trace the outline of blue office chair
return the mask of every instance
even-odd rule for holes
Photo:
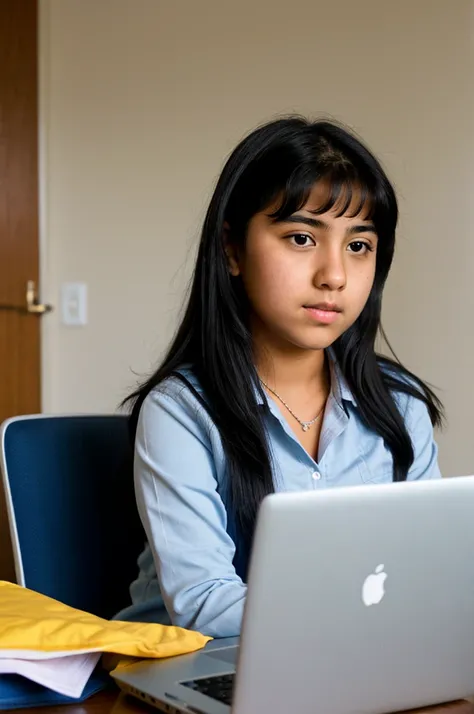
[[[128,435],[127,418],[121,415],[97,416],[57,416],[37,415],[13,418],[3,423],[0,433],[0,465],[5,493],[18,584],[40,592],[74,607],[108,618],[130,603],[128,587],[137,574],[136,559],[144,544],[144,535],[135,505],[132,470],[132,451]]]

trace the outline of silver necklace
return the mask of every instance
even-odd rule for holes
[[[267,385],[261,378],[261,382],[267,390],[269,390],[285,407],[288,411],[295,419],[300,425],[303,431],[307,432],[310,428],[320,417],[324,409],[324,404],[320,411],[312,420],[308,421],[303,421],[299,419],[282,397],[274,390]]]

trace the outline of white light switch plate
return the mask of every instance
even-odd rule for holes
[[[63,283],[61,290],[61,317],[63,325],[74,326],[83,326],[87,324],[87,285],[84,283]]]

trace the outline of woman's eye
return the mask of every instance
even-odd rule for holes
[[[369,244],[361,241],[358,241],[350,243],[348,247],[352,250],[350,251],[353,252],[357,254],[364,254],[368,252],[368,251],[372,251],[373,249]]]
[[[289,236],[290,242],[294,245],[298,247],[308,247],[315,244],[314,240],[308,235],[304,234],[294,234]]]

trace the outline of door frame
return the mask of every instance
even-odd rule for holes
[[[51,13],[49,0],[37,0],[37,61],[38,83],[38,124],[37,128],[38,144],[38,235],[39,281],[42,301],[52,304],[55,309],[52,315],[48,315],[46,319],[41,319],[40,336],[41,369],[40,378],[40,400],[42,413],[51,411],[53,402],[53,384],[52,375],[56,367],[54,337],[54,324],[57,319],[57,301],[48,259],[49,216],[48,211],[48,179],[49,175],[48,158],[49,145],[50,53],[50,39],[51,35],[50,22]]]

